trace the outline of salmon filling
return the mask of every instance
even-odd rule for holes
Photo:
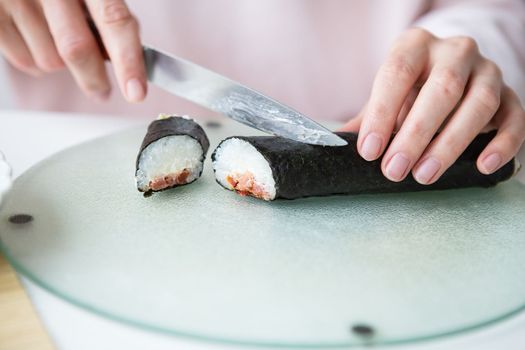
[[[182,185],[187,183],[187,179],[190,174],[189,170],[185,168],[181,172],[177,173],[170,174],[162,177],[158,177],[149,182],[149,188],[154,191],[159,191],[163,189],[172,187],[178,185]]]
[[[270,200],[270,194],[266,192],[262,186],[261,186],[255,181],[254,176],[251,172],[246,172],[243,174],[231,174],[226,177],[226,181],[231,185],[236,192],[242,196],[251,196],[262,199],[266,200]]]

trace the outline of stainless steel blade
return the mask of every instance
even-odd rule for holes
[[[302,142],[312,144],[330,146],[343,146],[348,143],[327,129],[298,112],[276,101],[238,83],[188,61],[166,54],[154,49],[144,47],[144,54],[149,81],[158,86],[178,96],[225,115],[237,121],[265,132]]]

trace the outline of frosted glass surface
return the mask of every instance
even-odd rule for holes
[[[460,332],[499,320],[521,310],[525,302],[525,188],[517,179],[493,188],[405,194],[342,196],[270,202],[235,195],[216,184],[208,157],[202,178],[193,184],[144,198],[134,187],[135,157],[145,131],[141,128],[99,139],[64,151],[35,166],[15,182],[0,215],[0,238],[6,254],[18,270],[52,292],[92,311],[149,329],[214,341],[323,347],[369,343],[388,343],[403,342]],[[252,130],[225,122],[221,128],[206,128],[213,149],[221,139],[233,134],[253,134]],[[11,224],[7,218],[19,212],[34,216],[32,223],[20,225]],[[373,336],[363,338],[351,331],[355,324],[370,325],[375,331]]]

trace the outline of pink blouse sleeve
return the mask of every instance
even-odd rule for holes
[[[525,0],[438,0],[433,2],[432,9],[416,21],[415,25],[428,30],[439,37],[447,37],[461,35],[470,36],[476,40],[483,55],[492,60],[502,69],[505,82],[520,96],[522,104],[525,104]]]

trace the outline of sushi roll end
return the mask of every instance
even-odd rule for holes
[[[203,163],[209,146],[209,142],[202,128],[193,120],[187,117],[171,116],[161,114],[158,119],[152,122],[149,126],[136,161],[136,170],[135,177],[138,190],[147,194],[191,183],[200,177],[203,169]]]
[[[271,200],[275,199],[276,193],[275,182],[271,168],[268,162],[258,150],[248,142],[239,138],[231,138],[222,142],[212,156],[215,175],[219,184],[225,188],[235,191],[241,195],[247,195],[266,200]]]

